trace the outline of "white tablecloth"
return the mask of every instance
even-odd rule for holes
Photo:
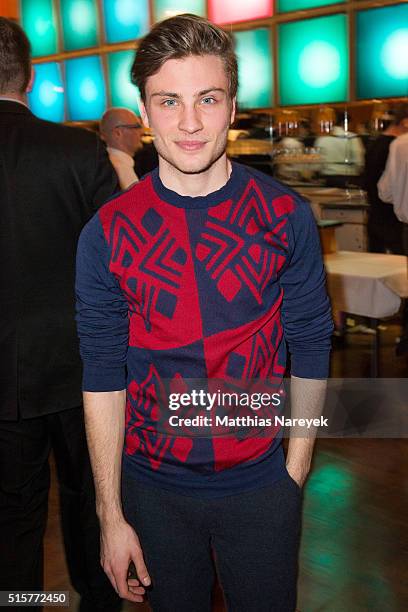
[[[359,315],[375,318],[381,318],[391,316],[398,312],[403,297],[408,297],[408,261],[406,256],[343,251],[337,253],[325,255],[324,259],[326,267],[329,293],[334,309]]]

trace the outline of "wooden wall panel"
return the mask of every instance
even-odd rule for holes
[[[0,15],[6,17],[18,20],[19,18],[19,4],[18,0],[0,0]]]

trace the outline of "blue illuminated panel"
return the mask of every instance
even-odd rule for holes
[[[68,111],[69,119],[74,121],[89,120],[99,120],[106,108],[106,92],[102,66],[101,58],[97,56],[89,56],[65,61],[66,73],[66,80]]]
[[[111,105],[114,107],[125,107],[139,114],[138,105],[138,101],[140,97],[139,91],[137,87],[131,83],[130,76],[130,71],[135,55],[134,51],[128,51],[127,50],[108,54],[108,64],[109,78],[111,97]]]
[[[73,50],[93,47],[98,44],[98,13],[96,0],[60,0],[60,11],[62,26],[64,45],[64,50]]]
[[[278,0],[277,3],[279,12],[287,12],[307,9],[321,7],[338,3],[345,1],[343,0]]]
[[[39,118],[55,122],[61,122],[65,120],[64,103],[64,91],[63,82],[61,76],[61,69],[59,64],[53,63],[36,64],[34,67],[35,71],[35,77],[33,89],[28,95],[29,106],[33,113]]]
[[[348,48],[348,22],[345,14],[336,14],[327,16],[281,24],[278,26],[279,40],[279,83],[280,103],[284,105],[341,102],[347,100],[349,75],[348,68],[349,53]]]
[[[259,108],[271,106],[273,97],[272,64],[272,51],[269,30],[265,28],[255,29],[255,30],[236,32],[234,36],[236,43],[236,52],[238,60],[239,86],[237,99],[240,108]]]
[[[57,24],[53,1],[51,0],[20,0],[20,6],[21,24],[31,43],[32,57],[50,55],[58,52],[58,45]]]
[[[356,63],[357,97],[361,99],[367,98],[408,96],[408,4],[400,4],[382,8],[358,12],[356,22]]]
[[[137,39],[147,33],[149,26],[149,4],[148,0],[109,0],[103,0],[103,8],[105,27],[106,39],[108,43],[113,43]]]
[[[190,13],[201,16],[206,16],[206,4],[205,0],[154,0],[153,6],[154,8],[154,16],[156,21],[160,21],[174,16],[178,14],[186,13]]]

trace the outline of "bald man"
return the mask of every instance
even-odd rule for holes
[[[129,109],[117,107],[107,110],[102,117],[100,125],[100,135],[106,144],[110,160],[117,174],[121,189],[126,189],[138,180],[137,176],[134,169],[134,156],[137,150],[141,148],[142,125],[139,119],[135,113]]]

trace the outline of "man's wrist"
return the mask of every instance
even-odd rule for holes
[[[312,440],[297,438],[293,438],[289,440],[288,452],[286,459],[286,468],[292,478],[302,487],[307,477],[311,467],[314,445],[314,441]]]
[[[310,463],[306,464],[292,463],[287,463],[286,468],[289,474],[294,481],[301,487],[302,487],[308,476],[310,469]]]
[[[102,506],[97,507],[97,514],[101,527],[104,528],[114,527],[119,524],[126,521],[125,520],[122,509],[120,505],[116,505],[115,507],[109,506],[110,507]]]

